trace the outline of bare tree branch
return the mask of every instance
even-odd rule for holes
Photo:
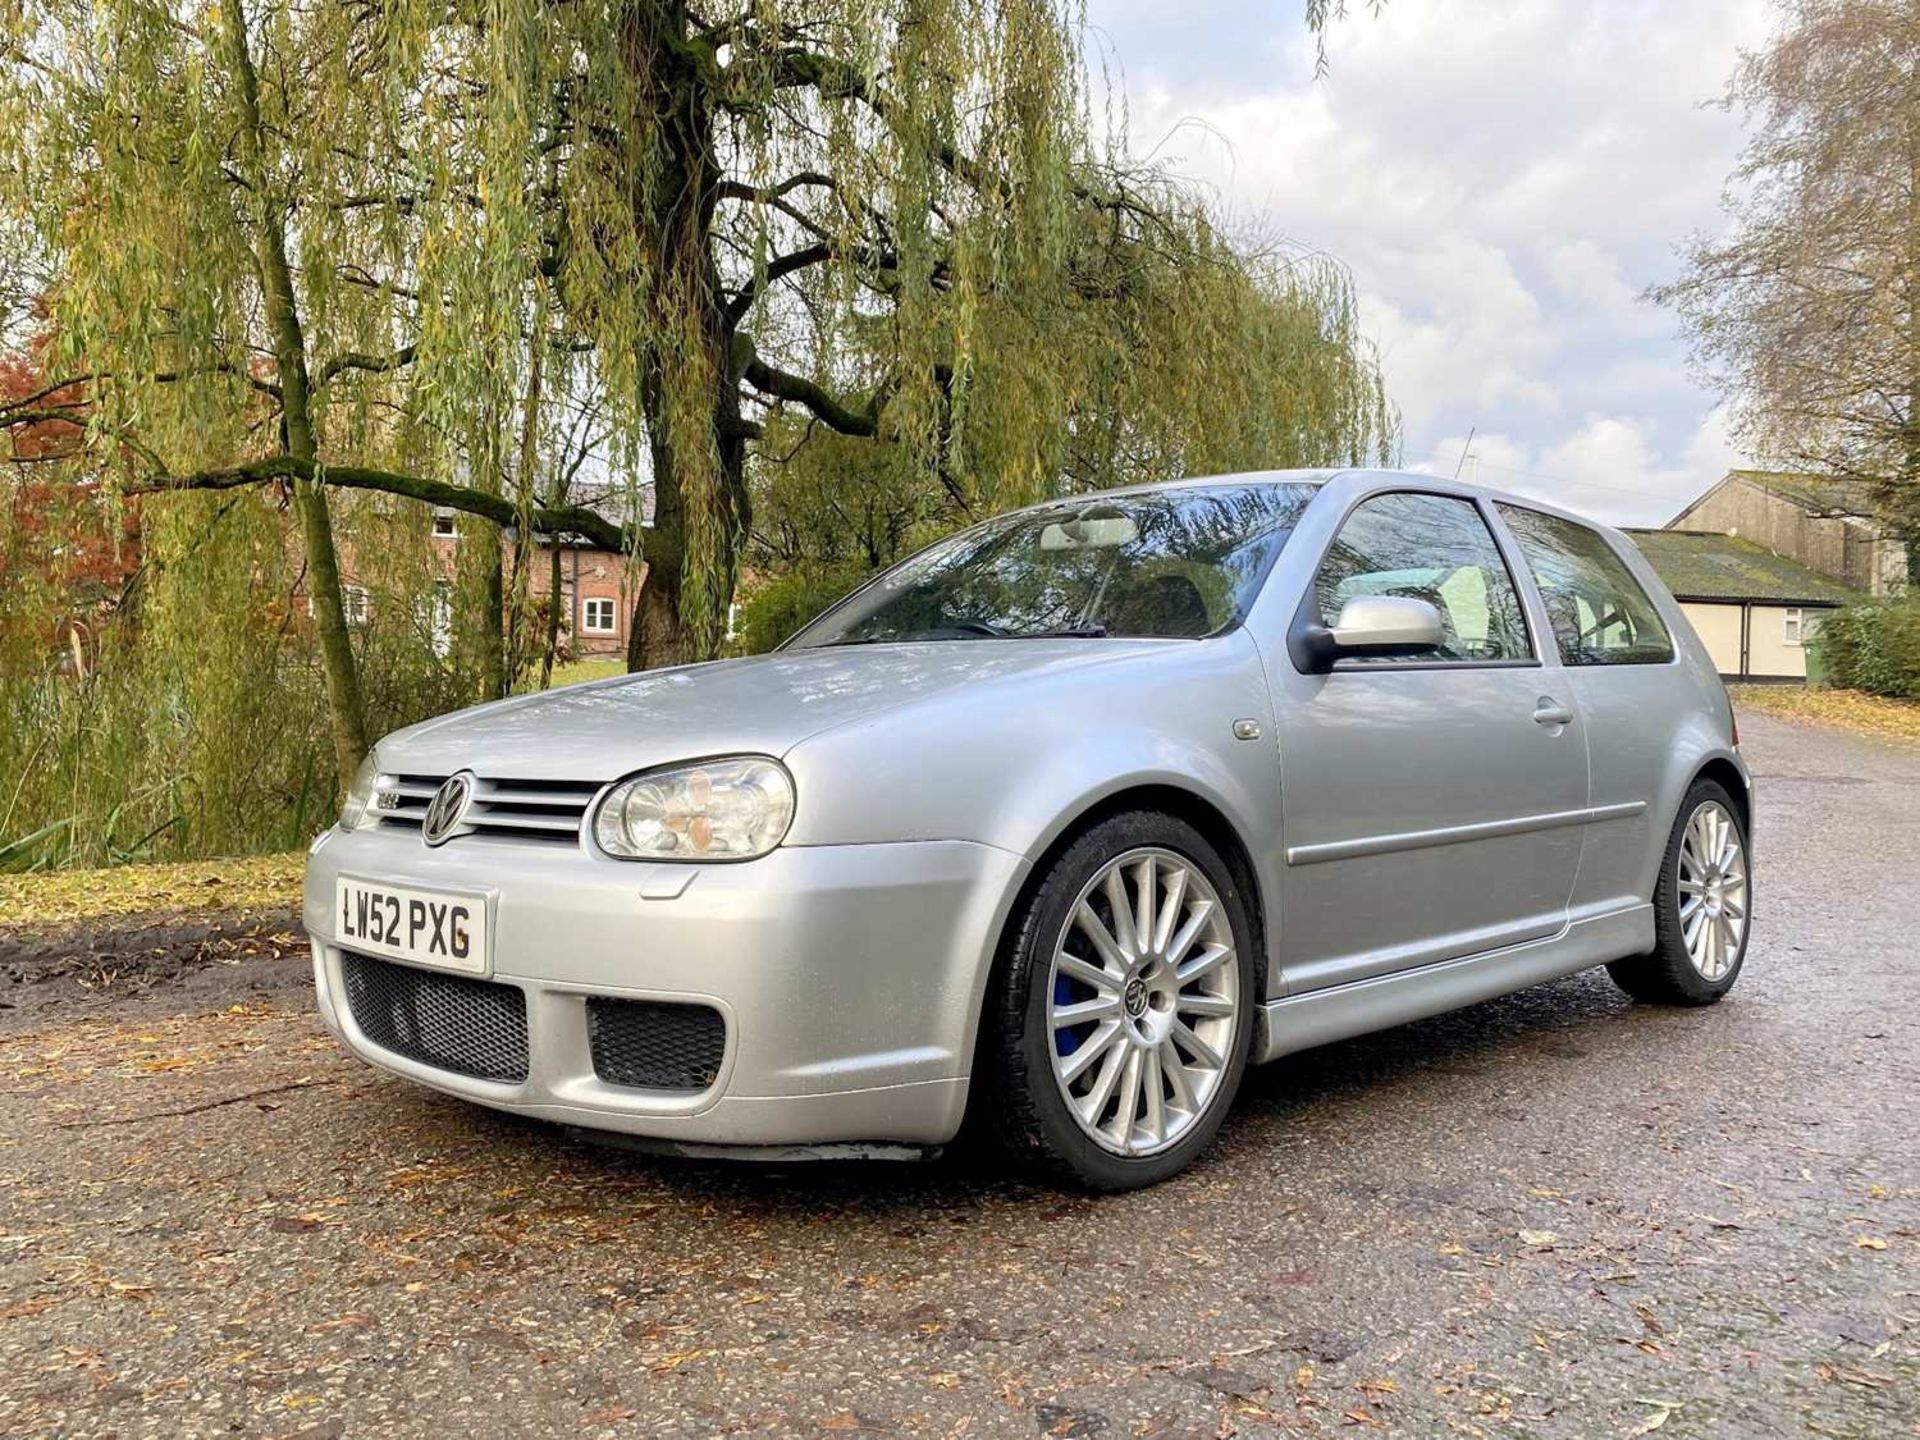
[[[191,491],[222,491],[281,480],[308,479],[331,486],[393,494],[478,516],[507,529],[524,520],[537,532],[553,536],[576,536],[610,551],[638,550],[638,528],[619,525],[585,506],[532,506],[523,513],[513,500],[472,488],[413,475],[359,466],[326,466],[285,455],[182,475],[157,475],[126,488],[123,493],[139,495]]]

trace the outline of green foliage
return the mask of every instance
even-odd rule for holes
[[[498,509],[469,508],[453,592],[455,646],[440,660],[427,616],[443,577],[424,556],[422,498],[508,500],[520,522],[591,498],[626,516],[651,484],[656,524],[624,531],[650,567],[637,660],[651,665],[715,653],[738,575],[753,574],[749,643],[768,645],[863,575],[952,528],[1029,499],[1184,473],[1390,458],[1396,429],[1343,272],[1322,260],[1219,233],[1204,193],[1132,158],[1088,103],[1078,0],[605,0],[312,6],[285,0],[21,0],[0,10],[0,267],[42,277],[46,367],[78,439],[62,473],[116,491],[258,487],[147,498],[141,514],[152,569],[111,621],[87,677],[58,674],[36,626],[0,659],[0,845],[37,833],[8,863],[188,854],[295,842],[370,734],[499,690],[528,650],[523,634],[499,644],[500,610],[534,613],[501,574]],[[334,560],[372,596],[371,625],[336,624]],[[325,486],[327,469],[389,476],[388,495]],[[26,412],[0,395],[0,435],[18,437]]]
[[[303,845],[334,813],[334,789],[323,686],[315,656],[298,634],[309,623],[296,589],[285,515],[251,491],[237,496],[182,496],[159,508],[144,524],[144,563],[123,610],[99,627],[99,642],[78,674],[68,652],[49,653],[38,629],[38,601],[25,586],[0,592],[0,869],[22,869],[284,850]],[[461,676],[433,655],[428,628],[409,599],[422,588],[398,551],[386,567],[371,567],[368,622],[355,632],[374,721],[383,731],[455,707],[467,692]]]
[[[826,569],[812,567],[791,569],[746,589],[738,624],[740,649],[746,653],[762,653],[772,649],[867,579],[871,572],[855,564]]]
[[[1391,446],[1392,425],[1339,272],[1309,260],[1239,252],[1214,232],[1202,197],[1103,138],[1085,97],[1079,8],[1065,0],[762,0],[730,17],[702,18],[678,0],[493,0],[480,11],[414,5],[316,8],[275,0],[175,11],[94,0],[23,0],[0,32],[18,62],[0,81],[0,211],[51,270],[56,367],[93,375],[90,422],[106,467],[132,477],[187,476],[272,449],[272,412],[313,433],[320,460],[413,471],[530,503],[538,479],[514,458],[587,392],[602,409],[600,451],[609,479],[661,490],[648,557],[693,650],[711,649],[735,576],[752,468],[782,464],[791,451],[764,442],[790,413],[894,450],[889,461],[983,512],[1071,483],[1302,456],[1362,459]],[[294,333],[276,319],[272,255],[290,259]],[[536,350],[552,373],[531,385]]]
[[[1898,699],[1920,700],[1920,602],[1908,601],[1852,606],[1826,615],[1813,644],[1830,685]]]
[[[812,422],[768,426],[767,445],[793,450],[784,464],[755,471],[751,566],[761,574],[744,586],[743,642],[750,651],[775,643],[870,574],[957,527],[1018,504],[1065,494],[1211,473],[1394,462],[1398,427],[1367,344],[1357,333],[1354,302],[1345,272],[1320,257],[1228,246],[1213,233],[1203,209],[1168,184],[1154,245],[1091,238],[1079,267],[1104,277],[1105,293],[986,301],[970,398],[951,435],[951,463],[928,470],[894,447],[808,433]]]

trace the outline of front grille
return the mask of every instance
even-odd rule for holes
[[[368,1039],[382,1048],[422,1064],[484,1080],[518,1084],[528,1077],[528,1042],[525,993],[518,987],[420,969],[349,952],[341,955],[347,999],[355,1024]]]
[[[471,834],[540,842],[575,844],[584,814],[601,785],[594,781],[503,779],[478,777],[474,794],[459,836]],[[433,797],[447,777],[415,774],[382,775],[372,806],[382,827],[419,832]]]
[[[709,1006],[593,997],[587,1001],[588,1030],[595,1075],[610,1085],[662,1090],[697,1091],[708,1089],[717,1079],[725,1047],[725,1021],[719,1012]]]

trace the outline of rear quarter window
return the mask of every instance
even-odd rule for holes
[[[1671,635],[1652,600],[1604,536],[1585,525],[1522,507],[1501,504],[1496,507],[1515,538],[1539,588],[1562,661],[1568,665],[1664,664],[1675,658]]]

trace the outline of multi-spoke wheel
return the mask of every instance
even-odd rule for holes
[[[1001,966],[983,1059],[1001,1068],[988,1085],[1002,1129],[1020,1154],[1095,1188],[1118,1189],[1150,1183],[1183,1168],[1216,1130],[1244,1069],[1254,984],[1246,910],[1232,873],[1204,837],[1176,817],[1139,811],[1109,818],[1071,844],[1032,895]]]
[[[1203,1115],[1225,1075],[1239,1010],[1239,977],[1233,936],[1213,887],[1192,862],[1166,849],[1146,846],[1111,859],[1083,888],[1054,949],[1048,1009],[1053,1043],[1053,1072],[1074,1119],[1097,1144],[1118,1155],[1147,1155],[1174,1143]]]
[[[1744,958],[1750,919],[1750,866],[1742,814],[1726,790],[1714,781],[1699,781],[1690,789],[1677,814],[1654,897],[1657,942],[1653,952],[1614,963],[1608,969],[1617,983],[1636,999],[1686,1004],[1709,1004],[1732,987]]]
[[[1705,980],[1716,981],[1728,973],[1740,952],[1746,924],[1747,866],[1745,851],[1732,812],[1715,799],[1698,804],[1682,833],[1677,883],[1682,934],[1691,962]]]

